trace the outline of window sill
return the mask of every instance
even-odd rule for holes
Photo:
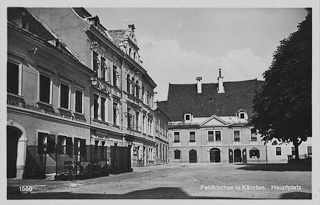
[[[39,104],[52,107],[55,105],[49,103],[43,102],[38,100],[38,101],[35,102],[38,104]]]
[[[72,110],[66,108],[60,107],[57,109],[60,110],[67,112],[72,112]]]
[[[25,97],[23,96],[18,94],[8,93],[7,91],[7,95],[14,97],[23,99]]]

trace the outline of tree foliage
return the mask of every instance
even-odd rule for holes
[[[297,150],[298,146],[310,136],[312,127],[311,107],[312,69],[312,13],[311,9],[307,9],[307,15],[305,20],[300,23],[297,31],[289,35],[289,37],[281,41],[273,55],[273,61],[270,67],[263,75],[265,82],[260,91],[255,96],[253,100],[253,110],[254,114],[251,121],[255,127],[263,137],[266,142],[276,139],[281,142],[293,142]]]

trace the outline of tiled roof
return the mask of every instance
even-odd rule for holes
[[[249,119],[252,115],[252,100],[256,91],[260,88],[264,81],[260,81],[254,80],[231,82],[223,82],[225,93],[217,93],[217,83],[206,84],[202,84],[202,94],[197,94],[197,84],[169,84],[168,100],[157,104],[173,121],[183,120],[184,113],[191,113],[195,117],[209,117],[214,114],[218,116],[234,116],[241,109],[247,110]]]
[[[167,101],[158,101],[157,103],[157,107],[159,107],[159,109],[163,111],[165,113],[167,113]]]

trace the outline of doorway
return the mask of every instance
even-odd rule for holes
[[[220,156],[220,149],[216,148],[212,148],[211,150],[210,148],[210,162],[219,162],[221,161]]]
[[[19,129],[13,126],[7,126],[7,178],[13,178],[17,177],[17,162],[18,144],[19,139],[22,135],[22,131]]]
[[[239,149],[235,149],[234,152],[234,162],[242,162],[241,154],[241,150]]]
[[[197,151],[192,149],[192,150],[189,151],[189,163],[197,163]]]

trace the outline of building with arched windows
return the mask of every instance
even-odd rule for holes
[[[294,155],[294,148],[293,144],[273,145],[269,143],[265,144],[261,137],[249,122],[252,115],[252,100],[256,91],[265,83],[256,79],[252,80],[231,82],[223,82],[223,78],[219,69],[218,83],[212,83],[204,84],[201,77],[196,78],[196,84],[169,84],[169,88],[167,101],[158,102],[158,105],[168,116],[172,120],[169,124],[169,153],[168,157],[170,163],[179,163],[184,162],[195,163],[199,162],[218,163],[237,163],[286,162],[288,159],[288,155]],[[308,157],[311,155],[311,137],[307,142],[303,142],[299,147],[299,154]]]

